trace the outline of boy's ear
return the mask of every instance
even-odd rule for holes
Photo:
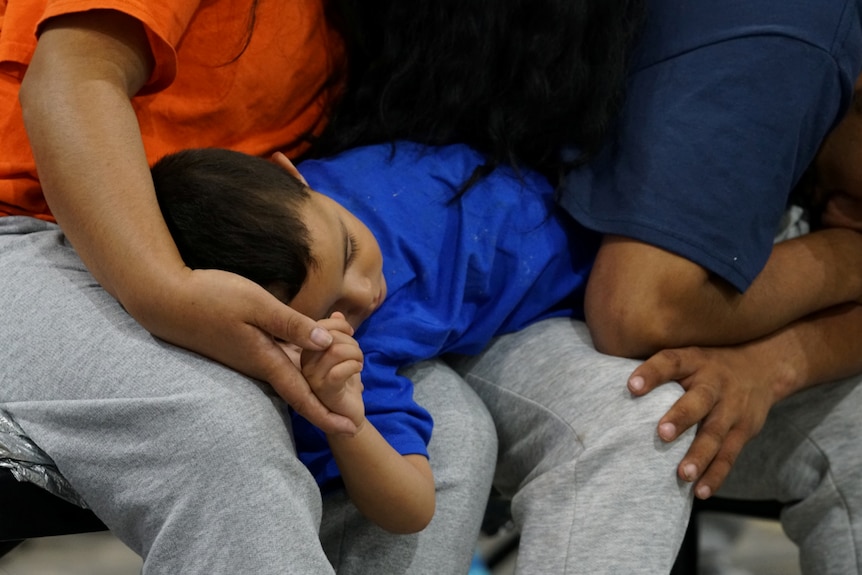
[[[282,152],[276,152],[271,156],[272,161],[284,169],[293,176],[299,180],[306,186],[308,186],[307,182],[294,165]]]

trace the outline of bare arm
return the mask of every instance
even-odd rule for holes
[[[802,317],[839,304],[858,300],[862,294],[862,235],[849,229],[829,229],[777,244],[766,266],[747,290],[742,295],[725,282],[712,276],[698,265],[664,250],[633,240],[612,235],[603,242],[588,283],[586,305],[587,322],[597,348],[606,353],[630,357],[645,357],[661,349],[693,345],[717,346],[739,343],[769,334]]]
[[[130,101],[148,79],[153,65],[143,27],[138,21],[117,12],[100,10],[54,18],[45,26],[20,91],[24,119],[45,195],[55,217],[96,279],[150,332],[166,340],[208,356],[253,377],[269,382],[294,408],[324,429],[354,431],[353,423],[324,409],[272,336],[306,347],[318,348],[329,344],[329,335],[309,319],[284,306],[264,290],[238,276],[210,270],[192,271],[183,264],[159,211],[135,113]]]
[[[361,513],[385,530],[396,533],[410,533],[420,531],[430,522],[435,510],[435,486],[429,462],[423,455],[399,455],[366,419],[364,425],[359,423],[359,431],[353,436],[342,434],[331,434],[327,436],[349,496]]]
[[[318,396],[331,409],[350,418],[358,428],[357,434],[327,434],[329,443],[349,496],[361,513],[385,530],[396,533],[409,533],[420,531],[429,523],[435,511],[435,485],[428,459],[420,455],[400,455],[365,417],[360,374],[362,367],[363,355],[356,341],[344,332],[350,327],[339,312],[333,318],[321,321],[333,334],[335,341],[329,349],[321,352],[303,351],[301,360],[303,373]]]

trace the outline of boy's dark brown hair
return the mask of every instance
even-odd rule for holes
[[[306,279],[309,266],[315,265],[310,246],[308,230],[301,217],[301,208],[311,195],[308,188],[282,168],[267,160],[238,152],[216,148],[187,149],[164,157],[151,168],[157,198],[164,218],[185,263],[192,269],[219,269],[243,276],[274,292],[287,302],[294,297]]]

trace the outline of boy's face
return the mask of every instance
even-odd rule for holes
[[[335,311],[341,312],[355,329],[382,303],[386,295],[386,285],[382,270],[383,260],[379,245],[372,233],[360,220],[338,203],[319,193],[311,191],[311,196],[302,208],[304,221],[309,231],[311,252],[318,266],[310,266],[306,280],[300,290],[290,303],[291,307],[313,319],[329,317]]]
[[[824,225],[847,227],[862,230],[862,75],[856,83],[853,103],[842,120],[825,139],[815,159],[815,194],[826,202],[822,217]]]

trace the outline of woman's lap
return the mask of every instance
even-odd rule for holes
[[[144,571],[220,572],[242,562],[255,573],[278,572],[287,561],[306,574],[332,572],[316,535],[321,519],[321,499],[313,478],[297,460],[280,399],[266,385],[151,336],[92,278],[56,226],[27,218],[0,218],[0,293],[4,307],[0,339],[11,344],[0,349],[0,404],[56,462],[60,470],[117,535],[148,559]],[[439,513],[427,534],[404,540],[369,529],[364,538],[368,546],[347,545],[343,562],[386,556],[406,572],[424,573],[443,557],[453,565],[468,565],[481,516],[493,466],[495,442],[489,416],[471,390],[440,361],[411,371],[421,383],[416,395],[443,427],[435,430],[430,449],[438,482]],[[459,552],[440,553],[445,545],[466,547]],[[329,506],[324,522],[338,515],[337,506]]]

